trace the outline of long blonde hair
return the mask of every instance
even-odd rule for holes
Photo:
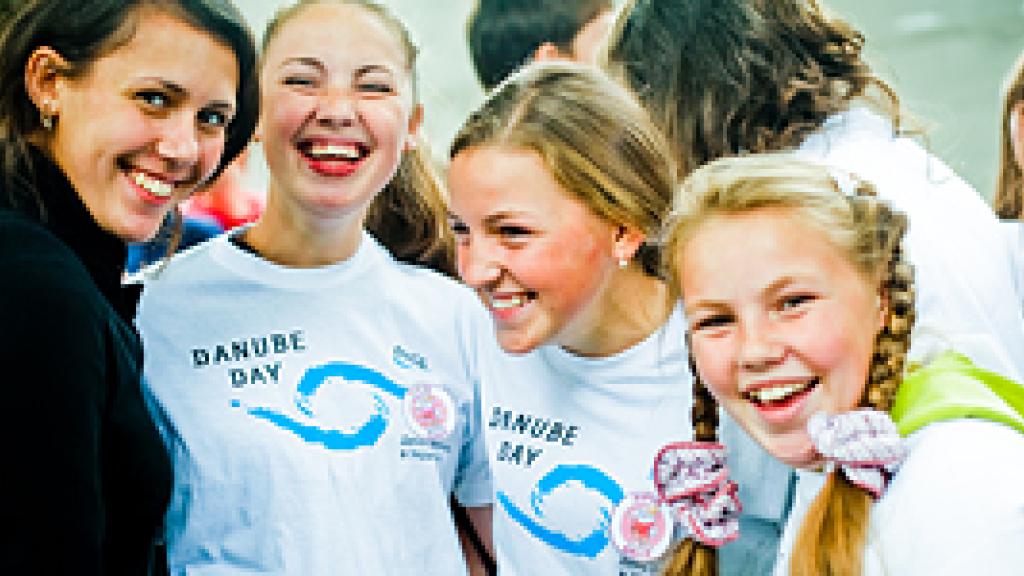
[[[877,336],[861,405],[888,412],[900,384],[914,316],[913,270],[904,260],[902,241],[907,226],[906,217],[877,198],[871,184],[842,176],[854,195],[848,197],[829,169],[783,152],[720,159],[698,169],[681,186],[664,229],[664,258],[669,283],[678,295],[683,248],[709,217],[720,214],[733,214],[780,207],[816,227],[869,282],[876,284],[888,303],[886,324]],[[860,575],[872,497],[838,473],[833,473],[806,515],[794,545],[791,568],[793,576],[853,576]],[[695,387],[704,388],[695,369]],[[677,558],[672,565],[685,563],[685,558]],[[677,556],[689,552],[681,548]],[[698,571],[689,574],[712,574]]]

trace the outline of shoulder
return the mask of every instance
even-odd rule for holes
[[[51,299],[79,297],[86,295],[100,297],[91,276],[71,249],[41,224],[31,219],[7,212],[0,212],[0,270],[0,285],[5,286],[0,292],[12,297],[16,294],[29,298]]]
[[[52,349],[58,349],[67,344],[82,344],[103,330],[112,311],[82,263],[65,244],[41,225],[31,220],[0,213],[0,324],[3,335],[20,339],[44,337]]]
[[[1015,479],[1020,485],[1024,485],[1024,435],[1006,425],[973,417],[933,423],[908,437],[909,450],[908,457],[896,478],[906,473],[916,478],[922,475],[936,476],[935,481],[947,488],[964,487],[983,480],[987,483],[1003,481],[989,476],[998,471],[1000,476]],[[983,476],[979,475],[980,470],[986,470]]]
[[[428,315],[434,317],[454,314],[460,317],[480,308],[479,300],[470,288],[454,279],[427,268],[395,260],[385,253],[387,257],[386,263],[378,268],[379,282],[385,284],[393,300],[414,315]]]
[[[1024,468],[1024,435],[1006,425],[981,419],[966,418],[933,423],[908,437],[908,456],[895,476],[883,502],[887,500],[915,523],[922,517],[941,516],[948,520],[963,514],[962,522],[984,524],[1013,510],[1016,515],[1024,514]]]
[[[1024,435],[1002,424],[978,419],[959,419],[932,424],[910,436],[908,457],[894,478],[889,490],[872,512],[872,523],[879,536],[876,548],[893,573],[948,574],[974,573],[997,574],[1016,574],[1024,557],[1024,548],[1005,546],[1007,542],[1024,541],[1024,466]]]

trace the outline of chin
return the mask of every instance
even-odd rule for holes
[[[525,354],[531,352],[543,343],[521,333],[505,332],[497,329],[496,336],[499,345],[506,353],[518,355]]]
[[[775,458],[788,466],[796,468],[809,469],[816,468],[820,462],[820,456],[814,448],[809,438],[804,437],[801,441],[793,442],[789,441],[783,442],[768,442],[765,446],[767,451]]]

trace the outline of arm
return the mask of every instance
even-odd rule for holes
[[[0,361],[6,370],[5,403],[8,412],[0,420],[0,434],[8,439],[3,483],[11,534],[0,541],[0,573],[50,572],[84,574],[100,574],[104,523],[100,463],[101,414],[105,396],[103,325],[88,290],[79,289],[81,271],[56,259],[46,262],[26,249],[23,255],[0,260]]]
[[[491,526],[492,508],[488,506],[464,508],[453,499],[452,505],[460,540],[470,576],[492,576],[497,573],[494,557]]]

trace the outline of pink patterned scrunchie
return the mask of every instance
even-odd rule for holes
[[[685,528],[693,539],[710,546],[718,546],[736,539],[739,535],[739,517],[742,507],[738,497],[736,483],[728,479],[729,472],[725,462],[725,449],[721,444],[709,442],[682,442],[670,444],[662,448],[655,459],[654,480],[660,500],[670,506],[676,522]]]
[[[837,466],[851,483],[867,491],[877,500],[884,492],[889,479],[898,469],[906,454],[903,440],[888,413],[870,409],[860,409],[831,416],[822,412],[814,414],[807,422],[807,430],[811,440],[817,450],[826,461]]]

